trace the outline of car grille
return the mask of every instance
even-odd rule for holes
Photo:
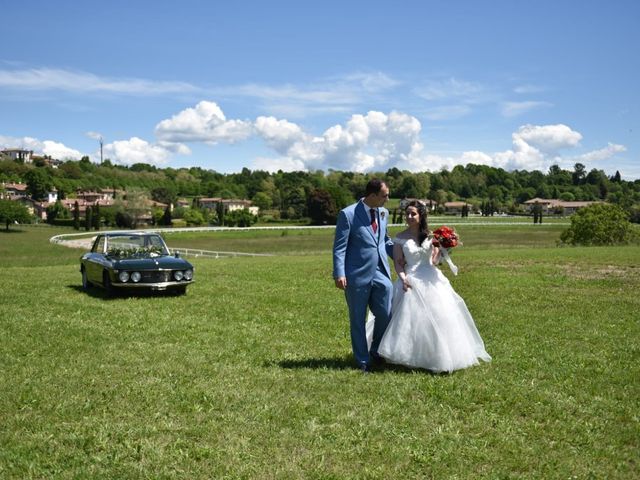
[[[140,274],[142,274],[141,283],[147,283],[166,282],[172,280],[172,271],[144,271]]]

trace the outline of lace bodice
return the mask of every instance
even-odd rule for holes
[[[393,242],[400,244],[406,261],[406,268],[414,269],[422,264],[427,265],[432,265],[432,238],[426,238],[420,247],[414,239],[409,239],[395,238]]]

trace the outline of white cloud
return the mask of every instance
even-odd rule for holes
[[[544,87],[535,85],[527,84],[523,85],[520,85],[514,88],[514,92],[518,94],[527,94],[540,93],[545,91],[546,89]]]
[[[97,132],[89,131],[84,134],[87,136],[87,137],[98,141],[102,139],[103,138],[102,134],[101,134]]]
[[[558,153],[559,150],[577,147],[583,135],[562,124],[537,126],[533,125],[524,125],[512,134],[512,149],[491,154],[478,151],[470,151],[464,152],[459,155],[445,156],[424,153],[418,150],[413,154],[407,157],[399,166],[412,171],[435,171],[445,168],[449,170],[456,165],[479,164],[512,170],[517,169],[546,171],[553,164],[567,163],[570,159],[565,159]],[[615,154],[627,150],[624,146],[610,143],[607,147],[571,159],[572,161],[595,162],[609,158]]]
[[[278,169],[332,169],[363,172],[375,170],[383,171],[394,166],[414,171],[436,171],[442,168],[452,169],[454,165],[471,163],[493,166],[508,169],[546,170],[552,163],[557,163],[560,159],[558,151],[577,147],[583,136],[565,125],[524,125],[512,134],[512,149],[491,154],[478,151],[469,151],[453,156],[442,156],[425,152],[421,137],[422,126],[416,118],[399,112],[384,113],[372,111],[364,115],[354,115],[344,124],[331,126],[320,137],[307,134],[295,123],[270,117],[259,117],[255,124],[255,132],[264,139],[267,145],[280,155]],[[607,148],[597,152],[601,156],[621,150],[622,146],[611,145]],[[596,151],[590,157],[596,159]]]
[[[361,104],[368,99],[377,98],[383,93],[398,86],[401,82],[381,72],[357,72],[348,75],[331,77],[308,85],[296,85],[288,84],[276,85],[250,84],[213,88],[210,93],[222,97],[252,97],[262,104],[262,107],[273,115],[285,116],[289,118],[300,118],[314,115],[332,113],[344,113],[353,110],[355,105]]]
[[[268,146],[280,153],[286,153],[295,143],[299,142],[310,141],[310,137],[305,134],[299,126],[286,120],[279,120],[274,117],[267,117],[261,116],[256,119],[254,127],[256,132],[264,139]]]
[[[381,112],[372,111],[365,115],[353,115],[345,125],[335,125],[329,128],[320,136],[314,136],[306,133],[297,125],[286,120],[279,120],[273,117],[259,117],[255,124],[255,132],[264,139],[267,145],[275,150],[283,157],[294,163],[297,169],[302,165],[307,169],[326,169],[330,168],[363,172],[382,167],[388,164],[407,158],[422,147],[418,137],[421,129],[420,122],[414,117],[398,112],[392,112],[388,115]]]
[[[72,159],[76,160],[80,159],[83,155],[80,151],[66,146],[62,143],[49,140],[41,141],[32,137],[23,137],[19,138],[0,135],[0,147],[5,148],[19,148],[27,150],[31,150],[37,155],[46,155],[59,160],[63,160]]]
[[[305,171],[306,167],[302,161],[286,157],[273,158],[263,157],[257,157],[253,162],[252,168],[255,170],[262,170],[270,172],[276,172],[280,170],[288,172],[295,171]]]
[[[356,73],[345,76],[344,81],[349,84],[359,85],[367,91],[375,92],[395,87],[399,85],[399,81],[381,72],[377,72],[373,73]]]
[[[434,121],[447,120],[451,120],[463,117],[470,114],[472,110],[470,106],[466,105],[445,105],[428,109],[424,115],[426,119]]]
[[[447,100],[453,98],[464,98],[474,100],[483,94],[484,88],[480,85],[476,83],[456,80],[454,77],[449,79],[440,81],[431,81],[415,89],[415,94],[426,100],[431,101]]]
[[[502,109],[502,115],[506,117],[512,117],[516,116],[521,115],[535,109],[553,106],[550,102],[540,101],[522,101],[520,102],[504,102]]]
[[[531,146],[539,150],[550,154],[566,148],[572,148],[578,146],[582,136],[579,132],[574,131],[568,126],[560,124],[550,125],[541,126],[527,125],[521,126],[517,132],[513,134],[514,144],[518,140],[522,140]]]
[[[109,159],[118,163],[129,165],[136,163],[144,163],[156,165],[164,165],[170,158],[172,151],[158,144],[154,145],[144,140],[137,137],[133,137],[128,140],[116,141],[104,146],[104,156]]]
[[[577,159],[579,162],[584,163],[596,162],[608,159],[617,153],[623,152],[627,150],[625,146],[617,144],[608,143],[608,146],[604,148],[586,153],[587,154],[580,155]]]
[[[183,144],[179,143],[159,141],[156,145],[172,153],[183,155],[189,155],[192,153],[190,148]]]
[[[43,142],[42,152],[46,155],[50,156],[55,159],[64,160],[71,159],[75,160],[79,160],[83,155],[81,152],[75,149],[68,147],[61,143],[53,141],[47,140]]]
[[[32,150],[37,153],[41,153],[44,145],[41,141],[32,137],[16,137],[6,136],[0,135],[0,147],[5,148],[18,148],[28,150]]]
[[[223,112],[215,102],[201,101],[193,108],[188,108],[175,115],[170,119],[162,120],[156,127],[156,134],[160,140],[167,142],[206,142],[211,143],[224,142],[231,143],[248,138],[251,133],[252,127],[250,122],[239,120],[227,120]]]
[[[48,68],[37,68],[24,70],[0,70],[0,87],[4,87],[16,89],[39,90],[59,90],[79,93],[104,92],[108,93],[134,95],[160,95],[174,93],[194,93],[202,90],[184,82],[172,82],[154,81],[143,79],[116,79],[100,77],[91,73]]]

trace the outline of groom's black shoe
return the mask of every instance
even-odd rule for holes
[[[375,370],[379,371],[384,370],[386,363],[385,359],[377,355],[372,355],[371,358],[372,365]]]
[[[359,368],[363,374],[368,374],[372,372],[371,368],[367,363],[363,362],[359,364]]]

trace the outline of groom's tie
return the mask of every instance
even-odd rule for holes
[[[375,209],[371,208],[370,210],[371,220],[371,226],[373,230],[374,234],[378,233],[377,232],[378,225],[377,222],[376,213]]]

